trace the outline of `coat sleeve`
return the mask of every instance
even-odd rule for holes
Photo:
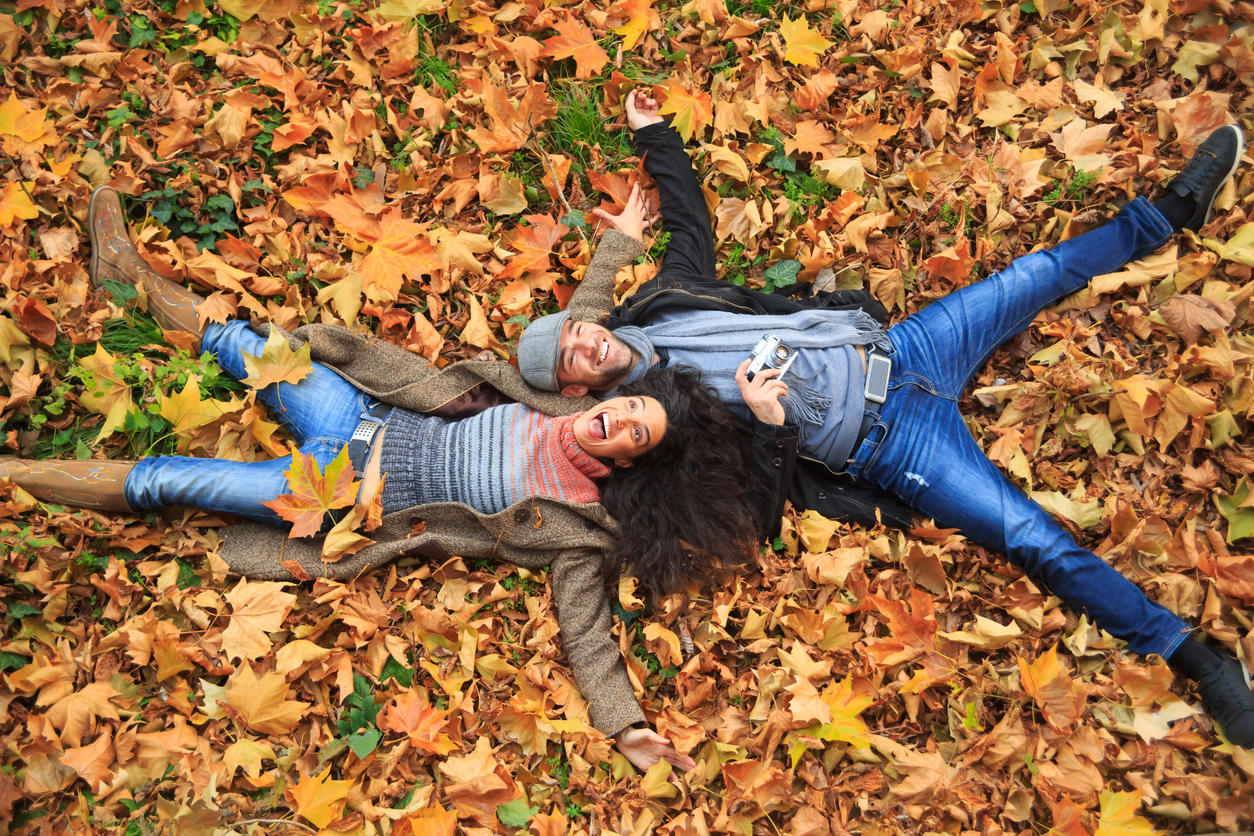
[[[798,429],[789,425],[772,425],[755,420],[751,462],[752,478],[748,497],[752,507],[758,511],[759,529],[764,538],[772,538],[778,535],[785,504],[797,462]]]
[[[587,549],[574,549],[560,552],[550,565],[551,576],[562,645],[583,697],[588,701],[592,724],[606,735],[613,735],[629,725],[646,719],[637,701],[617,644],[611,634],[612,620],[603,577],[601,552]]]
[[[575,320],[590,322],[602,322],[614,306],[614,278],[619,270],[647,251],[645,243],[612,229],[604,234],[583,279],[572,295],[567,308]]]

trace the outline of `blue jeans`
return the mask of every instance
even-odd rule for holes
[[[1142,197],[1135,198],[1108,224],[1058,245],[1017,259],[1004,270],[937,301],[889,330],[893,366],[888,395],[877,423],[855,453],[848,470],[860,483],[892,494],[945,527],[955,527],[976,542],[1000,552],[1076,610],[1087,613],[1098,626],[1128,643],[1134,653],[1167,656],[1185,639],[1190,628],[1177,616],[1147,598],[1140,589],[1093,553],[1081,547],[1042,508],[1005,477],[983,453],[964,424],[956,403],[971,379],[998,346],[1025,328],[1037,313],[1086,286],[1091,277],[1109,272],[1158,248],[1172,236],[1170,224]]]
[[[178,456],[156,456],[139,461],[128,476],[124,486],[126,500],[135,510],[147,510],[180,505],[227,513],[278,526],[290,525],[262,503],[291,492],[284,472],[291,469],[292,455],[268,461],[249,463],[215,459]],[[285,425],[303,453],[313,457],[324,469],[348,442],[367,411],[377,403],[321,363],[313,363],[313,372],[296,384],[276,383],[257,391],[257,398]],[[266,340],[254,332],[246,322],[236,320],[224,325],[209,323],[202,341],[202,350],[216,353],[222,369],[239,381],[248,376],[244,361],[244,352],[259,358]]]

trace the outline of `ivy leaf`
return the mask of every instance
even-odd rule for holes
[[[800,261],[790,259],[778,261],[765,271],[764,280],[774,287],[790,286],[796,283],[797,277],[803,266]]]
[[[382,733],[376,728],[369,728],[349,735],[348,745],[358,758],[364,758],[376,749],[382,737]]]
[[[525,827],[533,816],[539,812],[539,806],[529,807],[524,799],[515,799],[515,800],[499,805],[497,809],[497,814],[502,824],[508,827]]]

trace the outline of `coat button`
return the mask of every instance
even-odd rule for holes
[[[818,499],[821,500],[826,500],[827,496],[828,495],[824,492],[820,491],[818,494]]]
[[[784,441],[780,440],[775,443],[777,444],[776,445],[777,449],[783,449],[784,445]]]
[[[782,466],[782,458],[778,457],[774,458],[772,463],[774,467],[778,468]]]

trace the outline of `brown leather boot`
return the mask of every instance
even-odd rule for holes
[[[195,312],[195,306],[204,299],[161,276],[150,268],[129,239],[118,193],[111,186],[102,186],[94,191],[90,201],[88,222],[92,243],[91,280],[95,287],[102,288],[105,280],[112,280],[135,286],[146,303],[148,311],[163,329],[186,331],[198,338],[203,337],[203,328]]]
[[[135,462],[100,460],[33,461],[9,457],[0,457],[0,479],[7,478],[37,498],[45,501],[105,511],[133,512],[125,499],[123,488],[127,476],[133,467]]]

